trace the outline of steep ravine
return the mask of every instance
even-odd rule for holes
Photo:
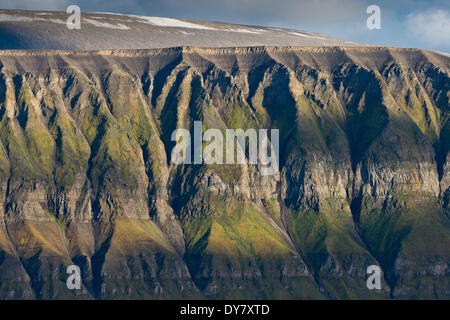
[[[334,48],[255,47],[215,49],[187,48],[80,52],[58,51],[0,51],[0,194],[0,298],[52,299],[65,298],[92,299],[136,298],[153,299],[213,298],[361,299],[450,298],[450,224],[448,210],[450,186],[449,86],[450,58],[433,52],[409,49],[375,48]],[[202,121],[203,129],[276,128],[280,130],[280,172],[271,176],[261,176],[259,165],[175,165],[170,162],[173,129],[185,128],[193,132],[194,121]],[[82,270],[83,290],[71,291],[65,287],[67,265],[78,264]],[[384,274],[381,292],[366,289],[367,265],[380,265]]]

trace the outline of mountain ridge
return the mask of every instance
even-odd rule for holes
[[[67,19],[70,15],[64,12],[27,11],[13,10],[0,10],[0,31],[3,35],[0,39],[0,49],[66,49],[71,50],[128,49],[163,48],[179,46],[228,47],[233,46],[238,47],[272,45],[287,46],[292,45],[303,46],[314,45],[321,46],[336,45],[359,46],[371,46],[370,44],[339,39],[328,36],[298,30],[233,24],[172,18],[85,12],[81,12],[81,29],[70,30],[64,26]]]

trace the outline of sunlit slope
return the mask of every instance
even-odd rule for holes
[[[83,52],[55,51],[0,51],[0,189],[2,197],[0,216],[0,298],[227,298],[354,299],[405,298],[449,298],[450,233],[448,203],[450,181],[449,134],[449,58],[429,51],[383,48],[254,48],[205,49],[193,48]],[[201,120],[205,128],[276,128],[280,130],[280,173],[263,177],[256,165],[171,165],[172,133],[177,127],[191,129],[195,120]],[[384,273],[381,292],[366,289],[366,267],[373,264],[380,265]],[[68,291],[65,286],[67,265],[81,266],[84,291]]]

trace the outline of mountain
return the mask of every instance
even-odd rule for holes
[[[239,299],[450,299],[450,274],[450,124],[449,120],[450,56],[424,50],[377,47],[317,47],[259,46],[232,48],[207,48],[185,47],[151,49],[82,51],[68,50],[0,50],[0,299]],[[204,129],[279,129],[279,172],[274,175],[260,175],[260,165],[171,164],[172,132],[179,127],[193,131],[194,121],[202,121]],[[382,290],[368,290],[366,267],[378,264],[383,271]],[[66,289],[67,266],[80,265],[83,283],[81,291]]]
[[[81,22],[80,29],[69,30],[65,25],[70,15],[64,12],[0,10],[0,49],[28,49],[75,50],[132,49],[139,49],[162,48],[182,46],[215,47],[277,46],[370,46],[366,44],[338,39],[323,35],[303,31],[231,24],[181,19],[100,13],[89,13],[81,12]]]

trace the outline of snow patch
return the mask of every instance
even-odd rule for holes
[[[87,22],[97,27],[107,28],[112,29],[125,30],[129,30],[131,29],[127,26],[119,23],[120,24],[113,24],[105,22],[102,22],[95,20],[87,18],[83,18],[83,21]]]
[[[139,19],[141,21],[137,21],[139,22],[157,26],[171,27],[188,28],[192,29],[213,30],[217,30],[214,28],[203,25],[187,22],[172,18],[152,17],[133,15],[128,15]]]
[[[46,21],[55,23],[60,24],[65,24],[68,22],[66,21],[61,19],[55,18],[49,18],[47,19],[43,19],[40,21]]]
[[[297,32],[287,32],[290,34],[303,37],[314,39],[326,40],[326,39],[321,37],[308,35],[303,33]]]
[[[232,29],[223,29],[222,31],[234,32],[245,33],[255,34],[259,34],[262,32],[251,29],[235,28],[230,28]]]
[[[35,20],[40,20],[44,18],[35,18],[19,16],[3,14],[4,13],[0,13],[0,22],[31,22]]]
[[[9,15],[0,13],[0,22],[29,22],[38,21],[51,22],[59,24],[66,24],[66,21],[56,18],[50,18],[32,17]]]
[[[3,14],[5,13],[0,13],[0,22],[32,22],[36,21],[49,22],[60,24],[66,24],[66,21],[58,18],[54,18],[32,17],[22,16]],[[83,22],[84,21],[98,27],[123,30],[131,30],[128,26],[121,24],[113,24],[99,21],[87,18],[83,18]]]

